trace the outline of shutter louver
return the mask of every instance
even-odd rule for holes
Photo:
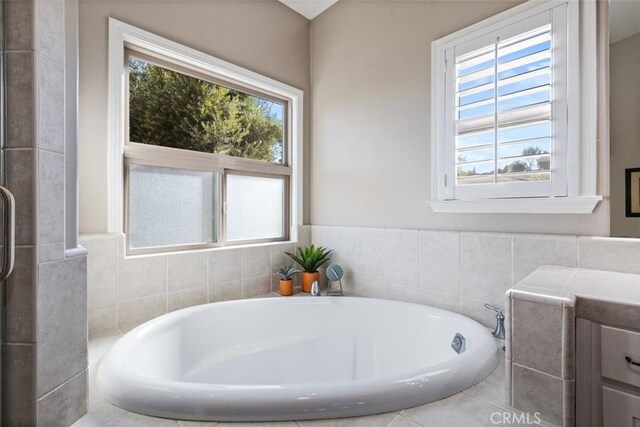
[[[548,181],[550,177],[550,157],[552,153],[552,135],[551,116],[552,112],[551,25],[548,24],[504,40],[497,39],[494,43],[455,58],[455,147],[456,185],[481,184],[526,181]]]

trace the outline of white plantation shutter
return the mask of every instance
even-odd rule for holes
[[[456,199],[477,198],[566,196],[566,177],[567,91],[566,4],[551,9],[450,47],[445,51],[446,71],[446,131],[447,197]]]

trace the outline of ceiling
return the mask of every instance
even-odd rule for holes
[[[310,20],[311,20],[323,12],[339,0],[279,0],[279,1],[305,17]]]
[[[640,32],[640,0],[610,0],[610,44],[624,39]]]

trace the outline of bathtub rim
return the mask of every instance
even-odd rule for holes
[[[367,301],[371,303],[400,304],[419,309],[428,309],[458,318],[473,327],[481,337],[480,344],[473,346],[474,350],[465,352],[434,365],[399,374],[353,380],[318,383],[304,383],[269,385],[259,384],[216,384],[164,379],[141,375],[126,363],[116,367],[106,365],[115,364],[117,352],[125,352],[127,344],[132,345],[142,336],[165,322],[174,321],[198,311],[209,309],[213,304],[238,305],[268,301],[288,304],[297,300],[301,304],[308,302],[306,297],[291,299],[269,297],[209,303],[191,307],[164,314],[148,321],[131,330],[118,340],[98,365],[97,383],[101,393],[110,402],[124,409],[143,414],[175,419],[219,421],[248,421],[248,416],[219,416],[214,418],[185,414],[180,415],[150,407],[136,410],[128,399],[137,400],[138,407],[148,405],[138,397],[151,389],[161,399],[166,399],[176,394],[174,390],[180,390],[183,398],[199,400],[203,392],[224,393],[229,402],[246,399],[247,392],[253,394],[252,399],[263,403],[293,398],[301,392],[313,388],[318,396],[312,403],[325,399],[349,399],[366,391],[367,399],[383,401],[392,393],[397,394],[405,391],[407,404],[399,408],[395,405],[378,412],[364,411],[360,413],[352,411],[345,415],[337,416],[333,414],[324,417],[317,414],[301,414],[292,418],[269,414],[262,417],[251,417],[251,421],[279,421],[295,419],[316,419],[357,416],[402,409],[423,404],[459,393],[482,381],[500,364],[500,351],[488,329],[474,320],[459,313],[431,306],[399,301],[361,297],[338,297],[342,300]],[[442,381],[440,397],[425,401],[410,396],[430,381],[437,384]],[[449,387],[454,391],[445,391],[451,379],[446,374],[451,372],[455,375],[465,377],[465,387]],[[124,395],[112,392],[102,383],[118,383],[128,383],[128,390]],[[110,370],[111,378],[105,379],[106,370]],[[158,392],[160,388],[171,391]],[[334,297],[322,297],[326,301]],[[316,297],[312,301],[323,301]]]

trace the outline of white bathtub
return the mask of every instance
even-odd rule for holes
[[[154,319],[129,332],[116,343],[101,363],[98,374],[98,386],[105,397],[115,405],[133,411],[154,416],[191,420],[247,421],[297,420],[355,416],[392,411],[419,405],[457,393],[481,381],[494,370],[499,361],[498,349],[492,336],[483,326],[459,314],[427,306],[377,299],[324,297],[253,299],[210,304],[180,310]],[[466,350],[458,354],[450,344],[457,332],[466,338]]]

